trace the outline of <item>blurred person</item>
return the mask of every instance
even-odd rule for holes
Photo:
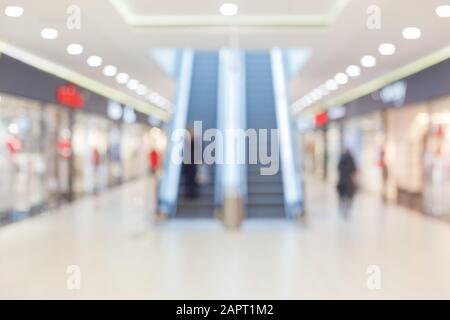
[[[357,171],[354,159],[349,149],[346,148],[340,158],[338,165],[338,172],[339,176],[337,186],[337,190],[339,197],[339,206],[340,212],[344,217],[348,217],[350,212],[354,195],[356,190],[355,177],[356,171]]]
[[[92,162],[93,166],[94,182],[94,191],[93,189],[94,194],[97,194],[100,190],[100,185],[99,178],[101,163],[101,156],[100,152],[97,147],[94,147],[92,151]]]
[[[379,166],[381,170],[382,174],[382,195],[383,201],[386,201],[388,192],[387,193],[389,175],[388,168],[386,160],[386,150],[384,144],[381,148],[379,162]]]
[[[157,171],[159,167],[160,161],[160,159],[158,151],[154,149],[152,149],[149,154],[149,166],[152,174],[155,174]]]
[[[188,130],[189,133],[187,137],[186,142],[185,150],[190,150],[189,157],[185,157],[183,165],[183,174],[185,178],[185,182],[186,194],[187,198],[196,198],[198,195],[198,189],[197,174],[198,168],[194,161],[195,143],[194,129],[190,128]]]

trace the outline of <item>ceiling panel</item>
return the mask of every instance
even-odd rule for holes
[[[239,13],[243,15],[300,15],[316,15],[327,14],[330,10],[337,0],[322,0],[310,1],[288,0],[273,1],[273,0],[237,0],[232,2],[239,6]],[[219,8],[226,1],[218,0],[191,0],[187,1],[173,0],[120,0],[129,6],[129,7],[136,15],[212,15],[219,14]]]

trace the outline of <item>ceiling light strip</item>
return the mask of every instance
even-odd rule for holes
[[[325,102],[325,107],[330,107],[338,105],[346,104],[380,89],[389,84],[407,77],[430,67],[450,58],[450,45],[433,53],[411,63],[405,66],[388,73],[369,82],[345,93],[335,98]]]
[[[36,68],[78,85],[100,95],[123,104],[131,106],[139,112],[158,118],[164,121],[168,121],[170,116],[167,112],[151,104],[141,101],[103,84],[97,81],[82,75],[70,69],[40,57],[0,40],[0,53],[3,53]]]
[[[140,15],[134,12],[126,0],[110,0],[110,2],[126,23],[134,27],[166,27],[207,26],[221,26],[233,24],[243,26],[282,26],[313,26],[321,27],[331,25],[349,3],[351,0],[335,0],[329,12],[324,14],[296,15],[239,15],[230,17],[218,15]]]

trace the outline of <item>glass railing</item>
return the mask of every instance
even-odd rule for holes
[[[286,214],[289,217],[295,217],[304,213],[303,201],[304,197],[303,187],[299,161],[300,161],[296,152],[296,137],[294,127],[289,112],[289,96],[288,91],[286,57],[282,49],[274,48],[271,52],[272,71],[273,79],[275,101],[277,120],[277,125],[279,130],[280,152],[280,157],[282,170],[283,186]]]
[[[169,139],[167,152],[165,160],[164,169],[165,173],[162,178],[159,191],[159,208],[160,214],[168,216],[174,214],[176,206],[180,179],[181,167],[181,159],[176,160],[182,156],[176,154],[177,147],[180,143],[184,143],[184,131],[186,127],[191,85],[194,54],[192,49],[184,49],[180,55],[178,67],[177,88],[175,104],[175,110],[168,134]]]

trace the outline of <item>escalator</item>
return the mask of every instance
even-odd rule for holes
[[[218,84],[218,69],[219,57],[217,52],[196,52],[194,56],[190,94],[187,119],[187,128],[194,128],[194,121],[201,121],[203,132],[211,128],[217,128],[217,106]],[[204,218],[213,216],[215,206],[214,199],[215,165],[197,165],[198,176],[203,177],[203,180],[199,187],[196,198],[188,198],[189,188],[186,182],[186,177],[182,169],[176,215],[177,218]],[[200,142],[201,137],[199,137],[198,142]]]
[[[246,65],[246,93],[247,115],[247,128],[261,129],[267,129],[269,135],[271,129],[277,129],[277,123],[273,84],[270,53],[266,52],[248,52],[245,57]],[[265,166],[260,163],[260,158],[257,164],[248,164],[247,193],[247,218],[285,218],[283,187],[281,169],[274,175],[261,175],[260,169]],[[268,146],[267,150],[271,150],[270,136],[267,139]]]

